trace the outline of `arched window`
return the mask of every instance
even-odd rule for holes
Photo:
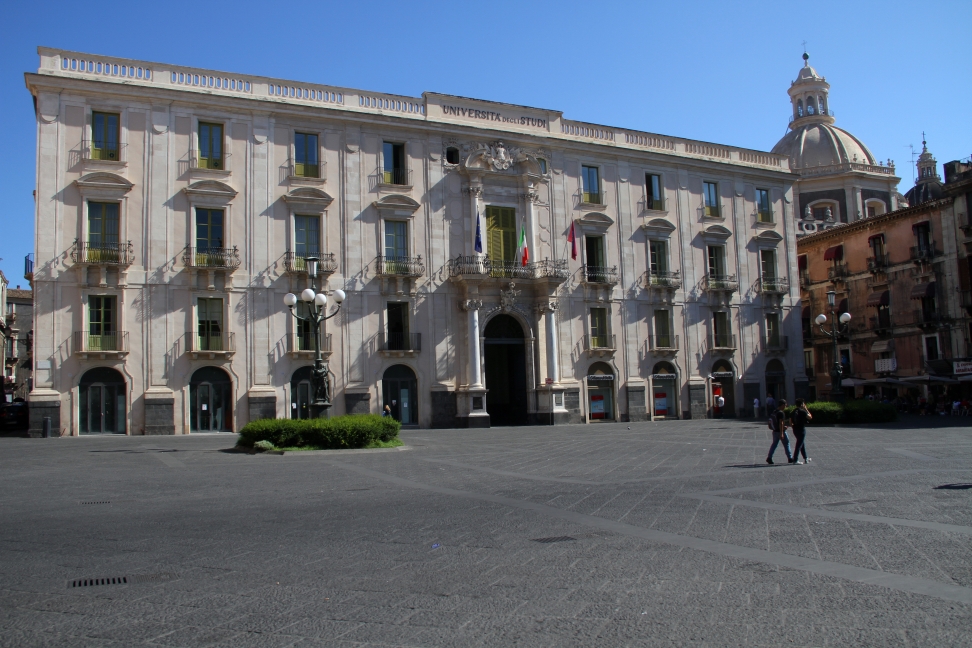
[[[458,148],[454,147],[448,147],[446,150],[446,159],[447,163],[452,164],[459,164],[459,152]]]
[[[818,96],[817,101],[817,106],[819,110],[820,114],[824,115],[828,113],[825,108],[824,96]]]
[[[804,113],[803,102],[801,98],[797,103],[797,116],[800,117],[804,116]]]
[[[807,110],[807,115],[814,115],[816,111],[815,106],[814,97],[808,97],[806,106]]]

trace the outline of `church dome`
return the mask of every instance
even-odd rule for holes
[[[905,195],[908,204],[912,206],[939,199],[943,196],[943,185],[937,171],[937,161],[929,151],[923,134],[923,149],[917,161],[917,169],[918,173],[915,186],[910,189]]]
[[[818,122],[804,124],[787,133],[772,149],[772,153],[789,156],[790,168],[794,170],[811,167],[850,163],[858,163],[872,165],[878,164],[865,144],[848,132],[831,124]]]

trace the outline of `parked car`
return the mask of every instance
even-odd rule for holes
[[[28,426],[29,416],[28,403],[24,402],[5,403],[0,411],[0,421],[6,427],[26,428]]]

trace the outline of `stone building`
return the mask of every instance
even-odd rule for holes
[[[8,400],[20,399],[25,401],[32,387],[33,298],[31,290],[22,290],[19,285],[14,288],[8,288],[6,292],[6,321],[8,329],[4,356],[5,360],[4,373]]]
[[[793,184],[786,156],[568,120],[556,111],[430,93],[409,97],[40,48],[40,68],[25,77],[36,107],[38,165],[34,291],[36,296],[35,383],[30,395],[32,430],[48,415],[63,434],[106,432],[149,434],[234,430],[256,417],[306,416],[312,339],[282,305],[283,295],[308,287],[306,258],[321,257],[317,287],[348,292],[340,314],[327,323],[322,342],[330,361],[334,414],[380,411],[386,403],[405,424],[438,427],[735,415],[768,390],[790,397],[806,390],[800,336]],[[719,394],[726,399],[724,411],[712,411]]]
[[[879,393],[887,395],[969,395],[972,385],[962,378],[972,374],[970,335],[972,327],[968,246],[972,244],[972,231],[967,216],[972,190],[972,174],[959,161],[946,164],[947,183],[941,184],[931,155],[925,148],[919,162],[919,188],[908,193],[921,204],[859,220],[798,239],[800,278],[803,301],[804,354],[812,397],[828,398],[831,390],[829,373],[833,363],[832,341],[818,332],[812,321],[819,313],[829,314],[825,293],[830,289],[837,292],[837,313],[849,312],[852,316],[848,335],[839,341],[838,352],[848,380],[845,384],[848,395]]]
[[[773,148],[771,152],[788,157],[791,170],[800,176],[794,187],[794,202],[799,220],[798,236],[899,209],[898,181],[893,163],[881,164],[862,141],[847,131],[835,126],[835,112],[831,107],[829,93],[830,85],[809,63],[809,56],[804,53],[804,65],[788,90],[792,110],[788,132]]]

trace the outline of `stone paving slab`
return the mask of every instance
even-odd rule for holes
[[[753,422],[723,420],[477,430],[413,430],[402,433],[409,452],[317,453],[299,458],[226,453],[235,436],[49,439],[0,438],[0,646],[780,646],[972,646],[972,487],[972,429],[963,426],[812,429],[807,442],[813,461],[807,466],[765,465],[766,428]],[[126,575],[126,585],[71,588],[71,580]]]

